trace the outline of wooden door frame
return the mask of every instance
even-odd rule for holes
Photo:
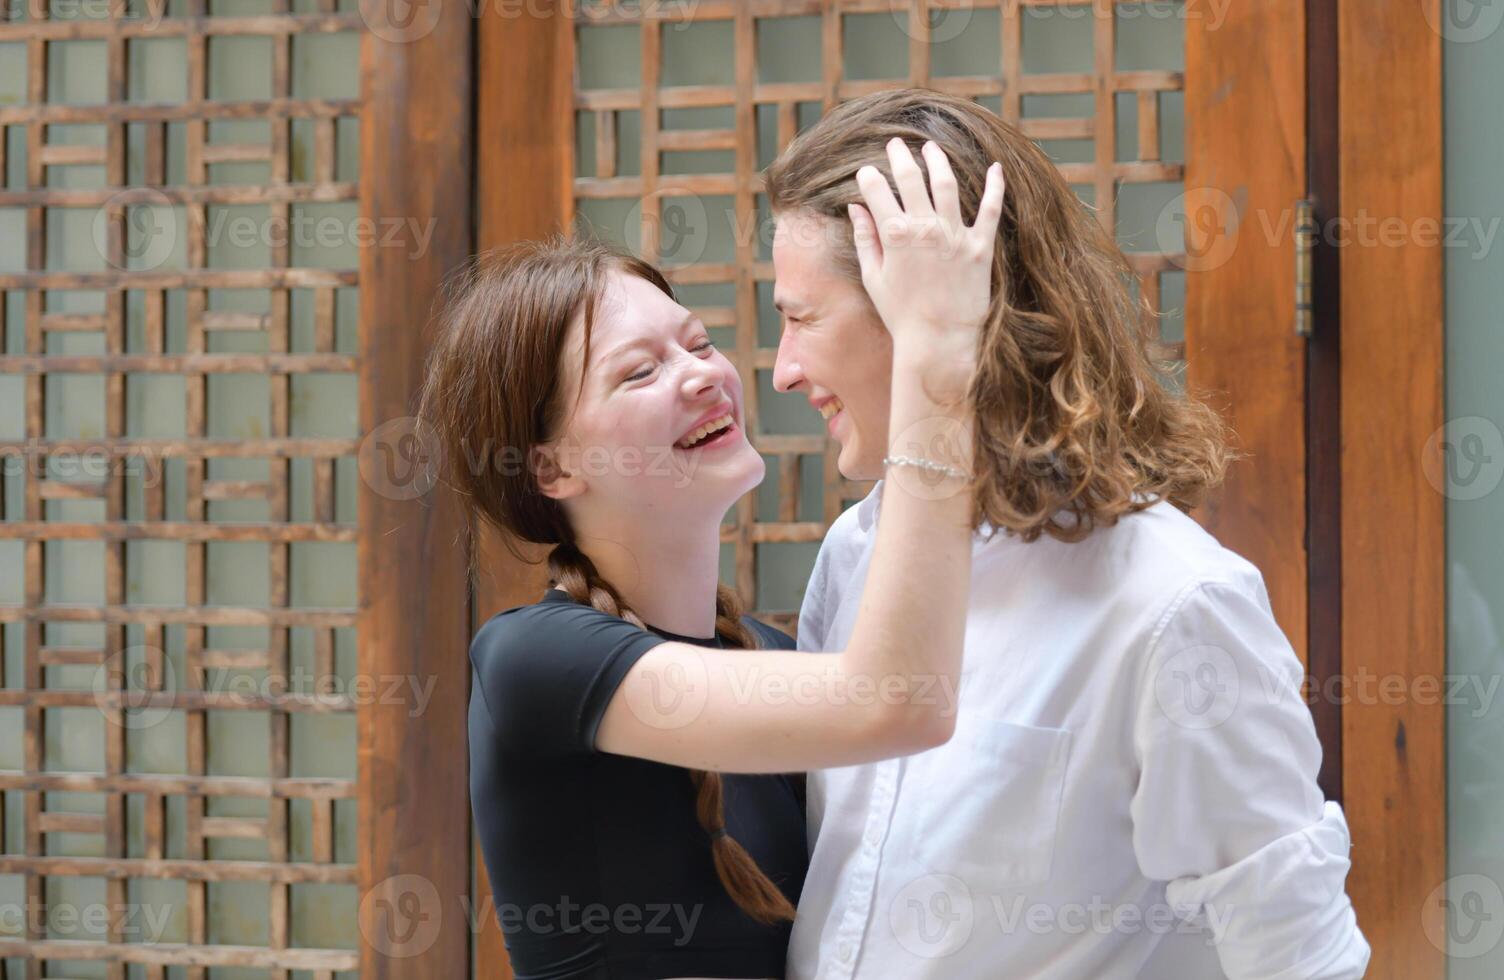
[[[485,251],[567,230],[572,213],[574,146],[572,86],[575,58],[573,29],[563,14],[570,6],[567,0],[533,0],[524,16],[502,16],[486,7],[477,25],[476,160],[476,249]],[[535,600],[547,587],[546,549],[511,544],[536,564],[524,564],[513,559],[499,533],[484,528],[477,544],[477,576],[474,582],[473,629],[499,610]],[[491,910],[493,900],[478,838],[472,840],[474,905],[485,913],[476,920],[473,975],[509,980],[513,975],[498,922]]]
[[[1306,565],[1306,342],[1295,330],[1294,207],[1305,194],[1306,118],[1303,0],[1271,0],[1261,4],[1231,4],[1221,20],[1186,16],[1186,148],[1186,357],[1188,386],[1211,400],[1230,422],[1242,459],[1231,467],[1226,482],[1195,516],[1221,543],[1251,561],[1263,575],[1275,617],[1302,661],[1308,661],[1308,585]]]
[[[357,710],[360,975],[363,979],[448,980],[469,974],[470,823],[466,729],[469,688],[469,581],[459,508],[453,494],[431,491],[436,458],[427,454],[412,420],[439,284],[471,254],[472,74],[472,19],[466,4],[429,4],[402,26],[372,23],[390,8],[362,4],[370,30],[362,39],[361,216],[376,221],[398,217],[431,228],[430,244],[419,256],[375,242],[360,249],[360,446],[358,675],[377,696],[362,699]],[[433,685],[426,704],[384,694],[398,677]],[[383,451],[414,464],[393,481],[382,481]],[[420,439],[417,459],[408,451],[414,435]]]
[[[1343,672],[1354,685],[1363,675],[1442,679],[1446,671],[1445,498],[1428,483],[1423,470],[1428,439],[1444,424],[1444,285],[1441,247],[1406,234],[1403,244],[1353,245],[1340,249],[1341,358],[1340,375],[1341,587]],[[1354,843],[1348,889],[1373,952],[1370,979],[1445,977],[1445,953],[1426,938],[1421,918],[1447,876],[1445,706],[1416,695],[1388,705],[1382,697],[1349,704],[1342,715],[1343,794]],[[1338,54],[1340,214],[1353,223],[1367,215],[1397,220],[1413,231],[1443,216],[1442,59],[1439,0],[1323,0],[1334,5]]]
[[[1422,909],[1447,878],[1445,706],[1412,696],[1392,705],[1364,694],[1365,677],[1442,678],[1446,672],[1445,499],[1424,477],[1426,444],[1444,421],[1443,277],[1441,248],[1408,234],[1403,244],[1339,246],[1322,234],[1314,250],[1314,334],[1308,343],[1295,340],[1287,311],[1293,310],[1293,242],[1287,235],[1270,250],[1256,227],[1224,267],[1187,274],[1188,357],[1193,382],[1227,393],[1242,447],[1302,486],[1304,501],[1246,494],[1236,474],[1203,519],[1223,542],[1253,560],[1265,572],[1278,619],[1309,666],[1314,719],[1326,751],[1320,779],[1329,797],[1342,801],[1354,842],[1348,890],[1373,953],[1369,978],[1444,977],[1445,952],[1425,938]],[[1318,227],[1380,215],[1413,230],[1442,219],[1442,59],[1438,0],[1283,0],[1279,3],[1233,6],[1216,32],[1187,29],[1187,188],[1216,187],[1234,197],[1244,224],[1262,206],[1282,216],[1299,196],[1312,198]],[[1271,389],[1303,393],[1302,423],[1280,430],[1271,420],[1289,417],[1286,405],[1258,403]],[[1277,116],[1238,110],[1249,97],[1280,107]],[[1215,330],[1218,317],[1236,317],[1237,331]],[[1274,366],[1238,357],[1251,346]],[[1295,40],[1274,24],[1302,25]],[[1268,120],[1251,141],[1249,119]]]

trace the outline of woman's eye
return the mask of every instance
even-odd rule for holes
[[[623,379],[623,383],[632,382],[644,379],[650,375],[653,370],[652,366],[645,367],[640,371]],[[694,352],[701,352],[706,351],[714,347],[713,343],[707,339],[703,341],[698,345],[690,349]]]

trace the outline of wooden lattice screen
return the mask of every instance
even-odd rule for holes
[[[769,601],[769,583],[798,579],[833,518],[872,487],[842,478],[820,424],[799,426],[798,412],[815,419],[799,397],[775,393],[770,384],[779,328],[771,303],[771,239],[759,172],[803,129],[840,101],[883,89],[914,84],[974,99],[1044,143],[1074,150],[1059,169],[1095,208],[1103,227],[1120,234],[1117,197],[1125,185],[1160,184],[1179,190],[1185,164],[1161,158],[1161,97],[1184,91],[1180,34],[1187,11],[1180,3],[1130,3],[1123,0],[999,0],[961,3],[879,0],[701,0],[685,3],[584,5],[575,11],[570,81],[577,132],[571,217],[659,262],[742,373],[748,429],[768,463],[768,485],[740,500],[721,537],[734,553],[722,568],[761,617],[792,632],[798,589]],[[1187,267],[1168,201],[1149,249],[1125,241],[1144,295],[1160,310],[1162,278]],[[1121,23],[1172,30],[1167,69],[1119,66]],[[1036,52],[1073,45],[1090,64],[1077,71],[1031,70],[1024,46]],[[759,572],[763,548],[801,542],[805,549],[771,576]],[[610,55],[632,49],[635,73],[609,71]],[[1121,97],[1131,100],[1132,138],[1120,136]],[[784,399],[797,400],[780,425],[769,406]],[[806,504],[811,474],[819,480],[819,506]],[[1065,107],[1048,103],[1061,95],[1086,101]],[[1165,340],[1184,354],[1183,341],[1167,332]],[[1138,147],[1132,158],[1122,160],[1124,143]]]
[[[355,943],[307,942],[298,909],[334,901],[354,933],[355,856],[337,843],[336,822],[353,825],[355,750],[332,766],[345,778],[300,776],[293,761],[309,715],[353,715],[355,698],[340,685],[335,653],[352,647],[356,603],[297,604],[298,578],[311,575],[307,547],[355,548],[356,527],[349,486],[357,446],[353,384],[319,431],[299,431],[299,405],[314,378],[353,380],[358,364],[348,326],[357,278],[352,248],[336,263],[297,235],[319,207],[354,213],[357,190],[350,138],[358,112],[358,58],[347,58],[344,98],[317,94],[301,77],[308,38],[361,31],[354,5],[325,0],[214,5],[203,0],[73,3],[50,13],[44,0],[0,13],[0,59],[24,59],[25,99],[0,108],[1,211],[24,213],[24,266],[0,271],[2,373],[24,376],[24,432],[7,434],[2,539],[22,543],[0,577],[21,573],[20,602],[0,606],[0,640],[6,643],[0,711],[21,715],[22,768],[0,773],[4,814],[0,874],[24,881],[23,931],[0,939],[11,977],[82,976],[206,976],[206,967],[260,967],[249,975],[329,977],[359,965]],[[134,769],[142,740],[155,725],[170,725],[181,748],[179,771]],[[267,745],[260,771],[216,772],[210,736]],[[161,392],[164,378],[181,397],[175,435],[142,424],[143,387]],[[154,100],[133,87],[164,64],[183,64],[180,99]],[[63,771],[49,747],[98,741],[98,771]],[[250,391],[265,402],[249,431],[215,417]],[[66,53],[104,61],[98,92],[70,90],[79,63],[60,60]],[[252,218],[250,250],[234,250],[214,238],[231,215]],[[152,581],[166,547],[182,580],[181,596],[163,597]],[[61,426],[68,398],[99,406],[97,425]],[[263,90],[257,98],[225,95],[230,63]],[[215,581],[214,569],[229,560],[253,587]],[[60,930],[56,909],[104,912]]]

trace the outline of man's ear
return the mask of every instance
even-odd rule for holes
[[[565,460],[565,455],[561,441],[544,445],[536,445],[531,448],[529,462],[541,493],[551,499],[562,500],[574,497],[584,492],[585,484],[580,475],[570,470]]]

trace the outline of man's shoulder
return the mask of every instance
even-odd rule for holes
[[[1264,593],[1262,574],[1251,561],[1225,545],[1193,518],[1169,502],[1162,502],[1125,519],[1126,545],[1130,560],[1139,575],[1159,581],[1177,593],[1198,585],[1215,584],[1227,585],[1250,593]]]
[[[1223,544],[1191,517],[1166,501],[1120,518],[1114,525],[1098,527],[1079,542],[1063,542],[1047,536],[1027,544],[1011,538],[990,562],[985,556],[975,571],[975,580],[1014,588],[1023,569],[1033,586],[1081,602],[1106,602],[1114,607],[1151,613],[1164,610],[1180,596],[1204,584],[1228,585],[1267,605],[1267,595],[1261,573],[1251,562]]]

